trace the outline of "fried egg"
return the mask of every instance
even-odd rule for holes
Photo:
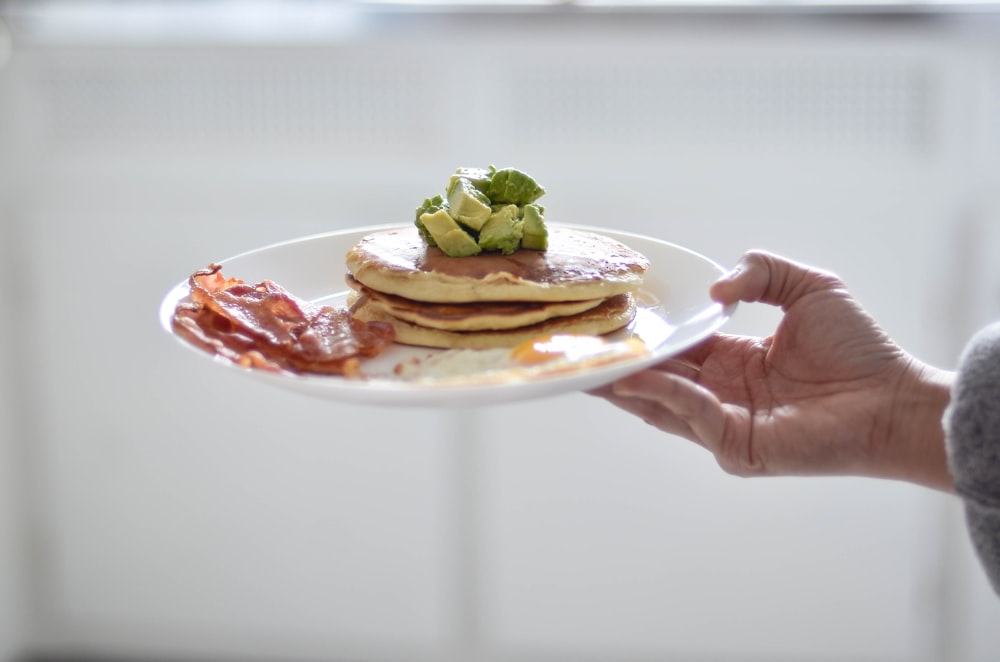
[[[647,355],[649,351],[641,340],[632,337],[621,340],[611,340],[602,336],[575,334],[551,334],[526,341],[510,349],[453,349],[412,357],[395,365],[397,379],[441,383],[482,384],[544,378],[637,358]]]

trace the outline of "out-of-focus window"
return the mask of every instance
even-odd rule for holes
[[[0,13],[19,13],[91,11],[96,8],[109,12],[163,10],[185,10],[196,13],[205,11],[224,12],[321,15],[344,10],[369,8],[384,11],[396,10],[401,12],[426,10],[451,13],[490,11],[598,11],[603,13],[666,10],[742,11],[753,10],[775,11],[820,10],[907,12],[934,11],[1000,11],[1000,0],[465,0],[461,2],[439,0],[125,0],[0,0]]]
[[[788,10],[818,8],[899,11],[948,10],[1000,10],[1000,0],[469,0],[465,2],[447,2],[439,0],[359,0],[358,4],[384,7],[437,9],[454,11],[488,9],[539,8],[563,7],[607,11],[623,11],[669,9],[713,10],[738,9]]]

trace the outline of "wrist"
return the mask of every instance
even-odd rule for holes
[[[944,413],[949,403],[954,373],[940,370],[911,359],[910,364],[896,389],[889,395],[889,438],[878,461],[885,476],[949,492],[953,490],[953,480],[949,469],[945,444]]]

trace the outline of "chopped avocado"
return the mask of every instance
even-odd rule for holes
[[[516,205],[511,204],[503,207],[491,215],[481,228],[478,243],[483,250],[498,250],[507,255],[514,253],[519,247],[523,232],[523,222],[519,217],[519,211]]]
[[[541,208],[538,205],[528,204],[522,208],[523,230],[523,236],[521,244],[522,248],[537,250],[545,250],[548,245],[548,232],[545,226]]]
[[[424,213],[432,213],[442,209],[446,209],[448,204],[441,195],[435,195],[434,197],[425,199],[421,205],[417,208],[416,212],[417,218]]]
[[[484,251],[497,251],[510,254],[521,248],[545,251],[548,247],[548,235],[543,219],[544,207],[533,203],[546,192],[533,178],[521,171],[511,168],[498,169],[491,165],[487,168],[459,168],[451,175],[445,196],[438,195],[427,199],[416,210],[415,223],[423,240],[430,246],[436,246],[450,256],[463,256],[474,255]]]
[[[448,207],[447,203],[439,194],[433,197],[425,199],[423,203],[416,209],[415,224],[424,240],[431,246],[437,246],[436,241],[421,220],[421,216],[425,214],[432,214]]]
[[[451,177],[447,190],[450,191],[458,179],[467,179],[476,189],[485,194],[488,189],[493,176],[496,170],[492,165],[488,169],[478,168],[458,168]]]
[[[427,231],[433,238],[437,246],[449,256],[458,257],[464,257],[478,254],[482,250],[474,239],[460,227],[458,223],[452,218],[446,209],[440,209],[432,213],[423,214],[419,220]]]
[[[449,212],[453,219],[461,222],[475,231],[479,231],[491,214],[490,200],[467,179],[458,177],[450,187],[448,193]]]
[[[511,168],[504,168],[496,171],[493,175],[486,193],[490,201],[494,203],[510,203],[520,205],[533,203],[545,193],[544,189],[538,185],[536,181],[528,175],[518,170]]]

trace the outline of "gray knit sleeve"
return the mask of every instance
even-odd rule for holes
[[[1000,595],[1000,322],[982,330],[974,336],[965,349],[959,363],[957,377],[952,389],[951,401],[945,416],[946,441],[949,461],[957,492],[963,500],[969,532],[975,548],[995,591]]]

